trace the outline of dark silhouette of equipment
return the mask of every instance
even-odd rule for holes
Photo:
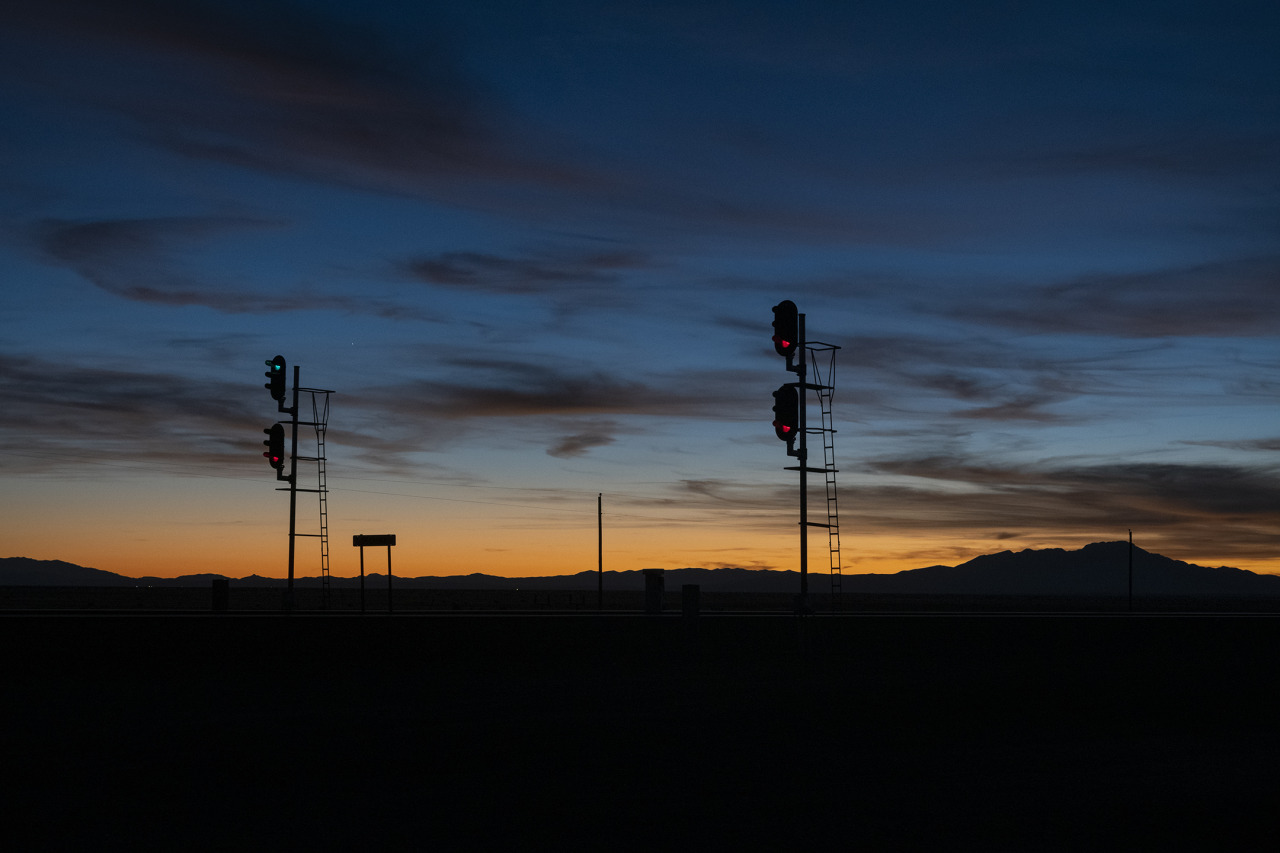
[[[645,614],[650,615],[660,615],[663,610],[663,602],[665,591],[664,569],[659,568],[642,569],[645,582]]]
[[[300,387],[300,367],[293,365],[292,405],[286,406],[287,386],[285,357],[278,355],[266,361],[268,382],[264,384],[277,404],[278,412],[290,416],[287,422],[279,422],[264,431],[269,438],[263,442],[268,449],[264,454],[275,471],[277,480],[288,483],[288,489],[277,489],[290,492],[288,578],[284,607],[287,611],[293,608],[295,550],[297,535],[319,538],[322,587],[325,605],[329,605],[330,591],[328,532],[328,512],[325,445],[331,390]],[[319,496],[320,530],[314,534],[298,534],[297,529],[297,495],[299,491],[315,493]],[[298,488],[298,461],[317,463],[318,483],[315,489]],[[313,426],[316,434],[315,456],[299,455],[299,426]],[[310,394],[313,421],[299,421],[299,394]],[[289,471],[285,474],[285,423],[290,426],[291,442]]]
[[[262,443],[268,448],[262,455],[268,459],[270,465],[279,472],[284,468],[284,429],[282,424],[277,423],[263,431],[269,438]]]
[[[286,394],[286,361],[283,356],[279,355],[265,362],[269,369],[263,374],[270,380],[264,384],[264,388],[268,389],[272,398],[278,401],[284,401]]]
[[[790,300],[784,300],[772,308],[774,314],[773,327],[774,333],[772,339],[776,352],[787,359],[789,366],[800,346],[799,316],[796,304]]]
[[[797,614],[811,613],[808,597],[808,527],[816,527],[828,530],[833,602],[841,589],[841,565],[835,477],[834,437],[831,403],[834,386],[834,353],[841,347],[807,339],[804,315],[791,300],[783,300],[772,308],[775,351],[786,358],[786,369],[796,375],[797,381],[784,384],[774,391],[774,426],[777,437],[787,443],[787,455],[797,459],[800,463],[785,470],[798,470],[800,477],[800,592],[796,604]],[[809,473],[822,474],[826,482],[827,522],[815,522],[808,519],[808,477]],[[810,464],[807,442],[809,433],[823,436],[823,464],[820,468]],[[810,428],[807,422],[808,391],[816,392],[821,414],[821,427]]]
[[[788,443],[788,450],[792,448],[799,435],[799,393],[794,384],[784,384],[773,392],[774,400],[773,408],[774,416],[773,425],[778,438]]]

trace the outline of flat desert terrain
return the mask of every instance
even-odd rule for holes
[[[8,799],[6,835],[60,849],[106,838],[127,846],[273,847],[529,847],[781,849],[822,841],[882,850],[982,845],[982,849],[1232,848],[1272,824],[1277,795],[1280,620],[1274,616],[865,614],[842,617],[726,614],[695,619],[622,613],[434,613],[341,617],[312,613],[37,613],[10,610],[0,615],[6,670],[3,729]]]
[[[1124,597],[872,594],[846,593],[835,599],[827,592],[811,594],[812,607],[820,614],[870,612],[1066,612],[1127,613],[1130,602]],[[212,610],[214,597],[210,587],[130,587],[0,586],[0,610],[176,611],[201,612]],[[534,612],[594,612],[598,607],[596,591],[474,590],[434,590],[392,586],[392,609],[397,612],[517,611]],[[1134,596],[1135,612],[1280,613],[1280,598],[1241,595],[1212,597]],[[702,591],[699,596],[699,612],[708,615],[744,612],[793,612],[794,594]],[[362,612],[359,588],[334,586],[326,603],[319,587],[298,585],[295,590],[296,610],[346,614]],[[244,586],[231,582],[226,606],[233,612],[279,613],[284,607],[284,581],[277,587]],[[609,611],[641,611],[646,607],[644,590],[605,590],[604,608]],[[384,581],[368,583],[364,597],[365,613],[387,612],[388,592]],[[679,614],[682,610],[682,594],[679,588],[664,592],[663,612]]]

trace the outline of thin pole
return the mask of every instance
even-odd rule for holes
[[[602,493],[598,493],[598,610],[603,611],[603,556],[602,543],[603,539],[602,516]]]
[[[360,561],[360,595],[361,613],[365,614],[365,578],[363,554],[363,545],[359,547]]]
[[[300,377],[300,367],[295,364],[293,381],[292,430],[292,445],[289,480],[290,484],[290,510],[289,533],[287,597],[287,610],[294,610],[294,579],[296,528],[296,508],[297,482],[296,474],[298,439],[298,412]]]
[[[1130,612],[1133,610],[1133,540],[1132,531],[1130,528],[1129,533],[1128,562],[1128,608]]]
[[[393,612],[392,593],[392,579],[391,556],[391,546],[387,545],[387,561],[388,609],[389,614]]]
[[[801,313],[798,317],[798,363],[796,371],[799,380],[798,394],[800,403],[798,410],[800,489],[800,612],[808,611],[808,580],[807,571],[808,555],[807,532],[808,527],[807,510],[807,393],[807,379],[805,314]]]

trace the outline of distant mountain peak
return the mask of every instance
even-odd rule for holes
[[[137,581],[111,572],[81,566],[59,560],[41,560],[22,557],[0,558],[0,585],[31,586],[133,586]]]
[[[891,576],[901,580],[897,583],[878,582],[878,588],[889,591],[943,594],[977,594],[1107,596],[1128,595],[1130,553],[1132,556],[1134,594],[1144,595],[1280,594],[1280,578],[1226,567],[1210,568],[1183,562],[1150,552],[1122,540],[1091,543],[1076,550],[1054,548],[1005,551],[979,556],[957,566],[910,570]]]

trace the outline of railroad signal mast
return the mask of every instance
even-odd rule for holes
[[[300,367],[294,364],[293,375],[292,406],[286,406],[287,390],[287,361],[282,355],[265,360],[267,382],[263,384],[277,404],[279,413],[291,416],[287,422],[279,421],[262,431],[268,436],[263,443],[267,448],[263,455],[275,471],[277,480],[287,482],[290,495],[288,564],[288,576],[285,607],[292,611],[294,604],[295,543],[297,536],[312,536],[320,539],[322,588],[326,607],[329,599],[328,522],[325,446],[330,395],[334,391],[300,387]],[[297,495],[298,491],[318,493],[320,505],[320,532],[316,534],[300,534],[296,532],[297,510]],[[300,460],[318,463],[318,489],[299,489],[297,485],[297,464]],[[316,456],[301,456],[298,452],[298,426],[313,426],[316,431]],[[298,420],[300,393],[310,393],[314,420],[307,422]],[[284,473],[284,423],[291,425],[291,444],[288,475]]]
[[[787,455],[798,459],[799,464],[784,469],[798,471],[800,478],[800,591],[795,611],[800,614],[810,613],[808,579],[808,527],[816,527],[828,529],[833,598],[840,592],[840,563],[838,510],[836,498],[833,436],[835,431],[831,420],[831,401],[834,390],[834,354],[840,347],[806,339],[805,316],[790,299],[773,306],[773,341],[775,352],[786,359],[786,369],[796,374],[797,381],[783,384],[774,393],[774,426],[777,437],[787,443]],[[827,502],[827,522],[811,522],[808,518],[808,473],[822,474],[825,478]],[[810,466],[807,439],[810,434],[821,434],[823,438],[823,468]],[[821,412],[821,428],[810,429],[807,422],[808,391],[816,392]],[[809,363],[812,359],[815,382],[809,382]]]

